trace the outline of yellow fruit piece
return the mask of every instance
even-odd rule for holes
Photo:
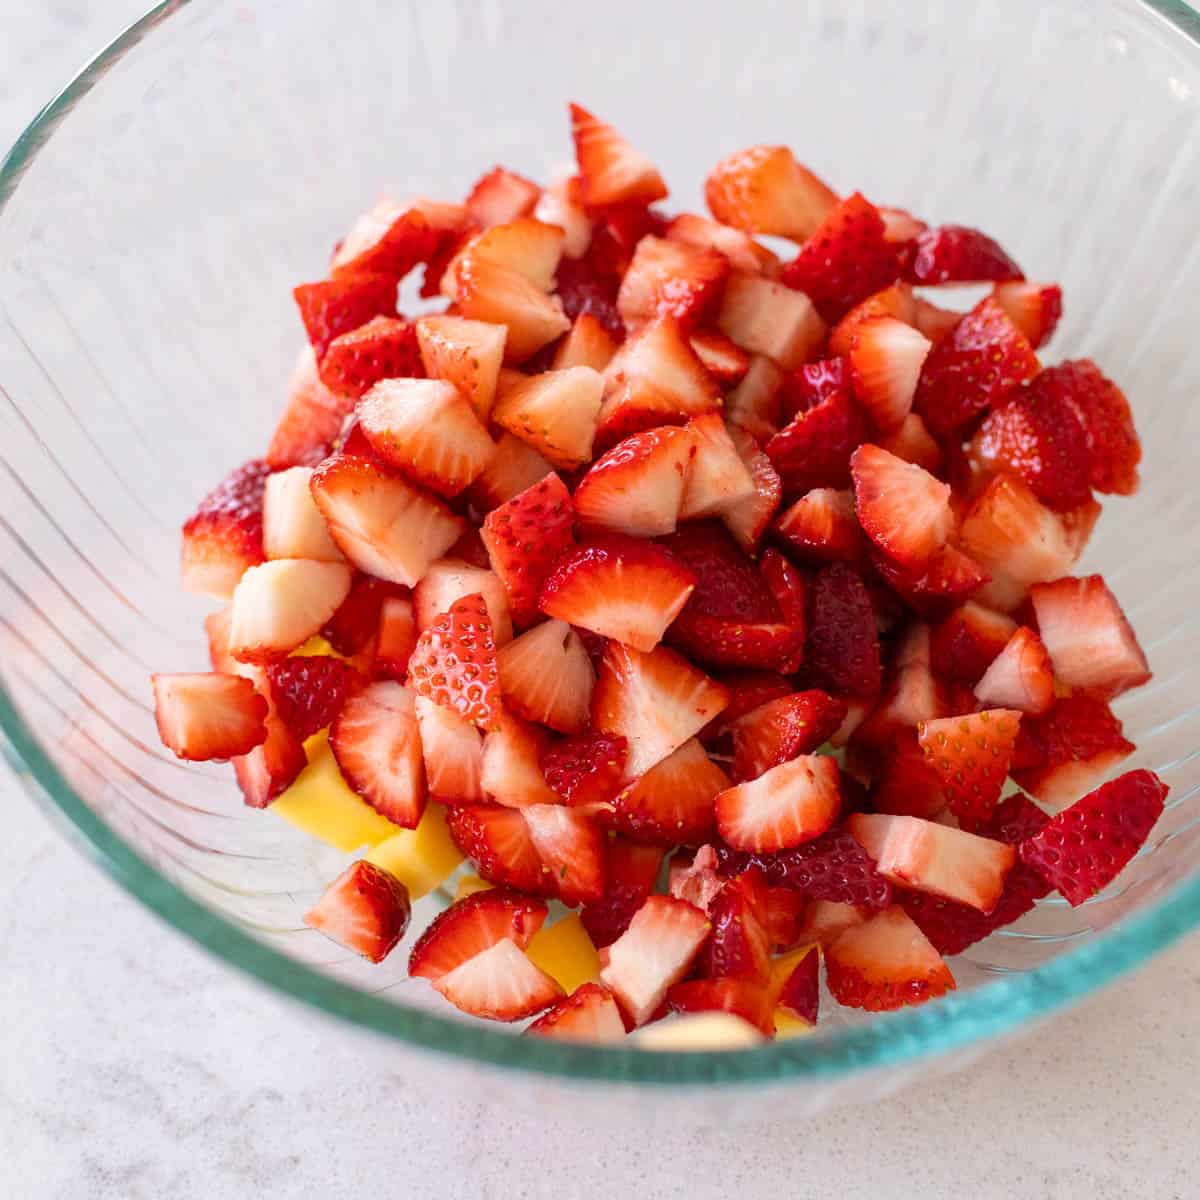
[[[344,657],[337,652],[327,640],[318,635],[314,635],[299,647],[291,652],[291,656],[303,656],[310,657],[319,656]]]
[[[308,765],[291,785],[270,805],[270,810],[303,831],[344,852],[351,852],[366,844],[372,846],[391,837],[399,828],[374,811],[345,783],[328,743],[328,734],[323,732],[312,736],[305,743]]]
[[[686,1014],[655,1022],[635,1032],[631,1038],[644,1048],[662,1051],[699,1051],[740,1049],[757,1045],[764,1040],[762,1034],[751,1024],[735,1014],[721,1011]]]
[[[458,902],[475,893],[493,888],[495,885],[473,874],[463,875],[458,881],[453,901]]]
[[[816,943],[811,943],[784,953],[773,960],[771,965],[773,985],[778,988],[782,987],[796,967],[807,955]]]
[[[781,1007],[777,1007],[774,1012],[775,1034],[777,1039],[803,1036],[812,1033],[815,1028],[789,1011]]]
[[[583,983],[599,979],[600,964],[598,954],[577,913],[571,913],[552,925],[541,929],[531,940],[525,952],[536,965],[553,978],[570,994]]]
[[[366,860],[388,871],[403,882],[414,900],[425,895],[440,885],[462,863],[463,855],[451,839],[442,805],[430,803],[416,829],[406,830],[391,825],[392,836],[374,846],[366,856]]]

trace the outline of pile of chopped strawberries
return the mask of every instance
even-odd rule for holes
[[[162,741],[183,759],[232,759],[247,805],[269,808],[306,768],[305,741],[325,729],[342,779],[359,799],[397,829],[413,829],[435,805],[479,880],[421,933],[408,966],[466,1014],[506,1021],[536,1017],[529,1034],[610,1041],[671,1012],[725,1011],[770,1037],[781,1012],[815,1023],[822,978],[837,1004],[875,1011],[924,1002],[956,986],[948,959],[1026,913],[1051,890],[1080,905],[1111,883],[1152,833],[1168,788],[1147,769],[1110,777],[1134,751],[1109,703],[1151,678],[1146,656],[1104,579],[1071,574],[1101,512],[1095,495],[1135,491],[1141,450],[1124,394],[1088,359],[1043,367],[1039,357],[1062,313],[1059,287],[1033,282],[990,236],[833,191],[782,146],[754,146],[719,161],[704,184],[710,215],[667,213],[661,173],[609,125],[571,106],[577,169],[546,188],[497,166],[460,202],[378,203],[336,246],[327,278],[294,289],[307,341],[266,456],[237,469],[183,527],[184,585],[228,604],[207,620],[213,672],[153,678]],[[407,881],[358,858],[305,916],[309,924],[375,962],[399,944],[411,913]],[[599,972],[568,994],[525,950],[559,904],[575,910],[599,956]],[[942,285],[984,284],[988,292],[966,313],[930,301]],[[397,313],[398,283],[420,268],[427,313]],[[754,236],[786,238],[797,248],[785,262]],[[318,634],[331,652],[293,654]]]

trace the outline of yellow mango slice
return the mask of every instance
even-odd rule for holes
[[[319,656],[344,657],[337,652],[328,641],[319,635],[313,635],[310,639],[291,652],[292,656],[314,657]]]
[[[473,874],[467,874],[458,879],[454,900],[458,902],[475,893],[493,888],[495,885]]]
[[[366,856],[367,861],[388,871],[405,884],[412,899],[417,899],[438,887],[462,862],[463,855],[451,839],[442,805],[430,803],[416,829],[406,830],[390,825],[392,836],[373,846]]]
[[[811,943],[786,952],[773,959],[771,964],[772,982],[775,987],[781,988],[799,963],[805,958],[815,943]]]
[[[776,1038],[787,1038],[807,1035],[813,1032],[815,1027],[809,1024],[782,1007],[776,1007],[774,1014],[775,1032]]]
[[[552,925],[543,927],[531,940],[526,950],[527,955],[536,965],[553,978],[569,993],[582,984],[599,978],[600,964],[597,952],[577,913],[571,913]]]

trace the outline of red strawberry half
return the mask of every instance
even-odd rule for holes
[[[599,206],[626,201],[649,203],[667,196],[667,189],[659,173],[650,160],[636,150],[610,125],[600,120],[577,104],[570,104],[572,130],[585,204]]]
[[[499,805],[469,805],[445,809],[447,822],[453,842],[471,862],[481,877],[493,883],[533,895],[555,895],[554,882],[546,877],[541,860],[520,810]]]
[[[495,646],[491,623],[482,596],[473,594],[457,601],[421,634],[410,660],[410,684],[417,692],[484,728],[497,729],[499,720],[499,685]]]
[[[246,569],[264,560],[263,541],[263,501],[266,479],[270,471],[266,461],[254,460],[238,468],[202,500],[196,511],[183,526],[182,582],[185,589],[221,599],[228,599]]]
[[[915,249],[908,277],[914,283],[934,285],[952,283],[964,283],[1023,279],[1023,272],[998,243],[978,230],[959,225],[945,225],[922,231],[915,237]]]
[[[709,840],[715,835],[714,798],[729,785],[729,780],[720,767],[710,760],[701,744],[696,739],[691,738],[612,799],[612,812],[604,820],[608,825],[642,842],[664,846],[693,845]]]
[[[954,528],[954,517],[950,504],[951,488],[920,468],[902,460],[876,446],[868,444],[857,448],[851,460],[858,519],[867,535],[884,554],[909,570],[924,566],[946,542]]]
[[[267,739],[268,702],[257,693],[253,681],[234,674],[200,673],[171,675],[159,674],[152,676],[157,726],[162,742],[181,759],[196,761],[230,758],[246,754]]]
[[[303,915],[305,923],[345,947],[375,963],[381,962],[401,940],[408,926],[411,911],[408,892],[403,883],[386,871],[363,860],[358,860],[345,870],[326,890],[316,904]]]
[[[559,898],[564,904],[573,905],[599,900],[605,893],[606,865],[605,841],[597,825],[582,811],[559,804],[535,804],[522,810],[533,843]]]
[[[789,849],[818,837],[831,827],[841,807],[838,766],[835,760],[825,755],[802,755],[768,770],[757,778],[721,792],[714,801],[717,825],[724,841],[736,849],[757,853],[768,853]]]
[[[993,709],[970,714],[922,722],[918,730],[918,738],[930,764],[940,776],[949,807],[969,829],[988,819],[996,805],[1009,769],[1021,714],[1015,710]]]
[[[599,984],[590,982],[583,984],[570,995],[561,1000],[529,1026],[524,1033],[529,1035],[594,1043],[618,1042],[625,1037],[626,1032],[619,1008],[611,993]]]

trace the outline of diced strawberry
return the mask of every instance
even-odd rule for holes
[[[1134,632],[1115,597],[1098,574],[1081,578],[1065,578],[1035,585],[1029,590],[1041,637],[1060,683],[1106,701],[1151,679],[1149,665]]]
[[[646,654],[615,641],[609,641],[600,667],[592,703],[592,725],[595,730],[625,736],[630,750],[626,768],[631,777],[640,776],[699,732],[727,704],[727,690],[688,664],[682,657],[661,646]]]
[[[877,209],[856,191],[830,209],[819,226],[804,243],[795,259],[784,267],[780,281],[807,294],[826,321],[835,322],[856,304],[895,281],[900,273],[900,263],[894,247],[885,239],[883,221]]]
[[[895,730],[877,753],[877,765],[872,774],[871,804],[878,813],[934,819],[945,808],[946,800],[940,775],[929,763],[918,742],[915,728],[902,727]]]
[[[948,806],[966,827],[973,828],[986,820],[997,804],[1009,769],[1021,714],[1015,710],[992,709],[979,712],[924,722],[918,727],[918,739],[930,764],[940,775]]]
[[[267,662],[266,671],[277,713],[299,739],[303,741],[329,724],[336,716],[349,696],[358,689],[362,681],[357,671],[344,660],[324,655],[308,657],[289,657]]]
[[[455,385],[480,422],[486,422],[491,411],[504,354],[507,334],[504,326],[447,314],[427,314],[416,320],[415,327],[421,362],[426,376]]]
[[[530,446],[557,468],[567,469],[576,467],[590,460],[605,382],[599,373],[587,367],[573,367],[560,371],[550,371],[533,376],[497,396],[492,419]]]
[[[639,240],[632,260],[622,280],[617,297],[618,311],[627,329],[635,329],[663,313],[674,317],[683,329],[690,331],[709,317],[714,310],[730,267],[724,256],[715,251],[648,235]]]
[[[816,899],[806,902],[802,919],[796,931],[795,945],[814,943],[822,947],[828,946],[846,929],[867,919],[864,911],[851,903]],[[772,889],[780,892],[788,889]]]
[[[311,345],[306,343],[299,354],[288,384],[285,407],[271,438],[266,454],[266,462],[275,470],[312,462],[313,457],[322,458],[341,429],[343,414],[342,402],[321,380],[318,373],[316,356]]]
[[[701,972],[707,976],[717,977],[730,976],[743,978],[766,984],[770,975],[772,941],[768,926],[768,889],[763,873],[757,868],[752,868],[725,883],[706,909],[712,925],[712,932],[701,959]]]
[[[280,559],[248,568],[233,592],[228,651],[240,662],[262,662],[275,655],[290,652],[318,631],[333,615],[349,591],[352,572],[345,564],[315,562],[299,559]]]
[[[835,563],[816,570],[806,591],[808,606],[808,632],[805,647],[806,665],[834,694],[865,697],[878,694],[881,684],[880,650],[874,612],[868,591],[859,572],[847,564]]]
[[[1062,315],[1062,291],[1058,285],[1045,285],[1019,280],[997,283],[993,289],[992,296],[1036,350],[1049,341]]]
[[[360,398],[379,380],[401,377],[421,377],[424,372],[418,348],[417,333],[414,325],[399,317],[377,316],[359,327],[342,334],[332,340],[319,366],[321,378],[335,395],[353,400]]]
[[[933,666],[937,673],[973,687],[1008,642],[1017,627],[1012,619],[969,600],[949,615],[934,631],[931,650]]]
[[[468,251],[460,256],[455,267],[456,297],[460,315],[473,320],[505,325],[508,329],[504,357],[506,362],[517,364],[523,362],[569,329],[570,321],[557,301],[517,271],[480,257]]]
[[[404,884],[386,871],[362,859],[351,864],[325,891],[315,905],[303,915],[305,924],[374,963],[380,963],[401,940],[408,926],[411,912],[409,894]]]
[[[447,557],[432,563],[413,591],[414,616],[418,635],[430,628],[443,613],[447,612],[455,601],[476,593],[482,596],[491,624],[496,647],[507,645],[512,639],[512,623],[507,590],[498,575],[486,567],[476,567],[462,560]]]
[[[544,293],[552,288],[564,245],[564,232],[556,226],[531,218],[520,218],[508,223],[494,226],[472,237],[449,263],[441,280],[440,291],[452,300],[459,295],[459,267],[468,258],[475,264],[483,263],[515,273]]]
[[[909,285],[900,281],[870,295],[850,309],[837,323],[830,332],[828,347],[830,354],[837,356],[849,356],[854,337],[863,324],[884,317],[892,318],[911,327],[916,326],[916,303]]]
[[[713,799],[731,783],[724,772],[710,760],[701,744],[693,737],[612,798],[612,812],[605,817],[605,824],[642,842],[661,846],[694,845],[715,837]]]
[[[771,700],[741,717],[731,728],[734,750],[733,775],[738,782],[756,779],[768,770],[801,755],[811,754],[827,741],[840,725],[846,714],[846,703],[818,690],[809,690]]]
[[[923,420],[918,414],[910,412],[897,428],[877,438],[876,444],[898,457],[923,468],[932,474],[940,473],[943,462],[943,454],[941,448],[929,432]]]
[[[601,372],[605,371],[618,349],[618,341],[598,319],[588,311],[581,311],[574,318],[571,330],[557,345],[552,364],[553,370],[561,370],[576,366],[586,366]]]
[[[465,207],[473,219],[483,228],[507,223],[531,214],[541,193],[541,188],[535,183],[501,166],[496,166],[475,182],[465,202]]]
[[[596,1043],[614,1043],[623,1040],[626,1032],[619,1008],[611,993],[598,983],[586,982],[552,1007],[525,1030],[525,1034],[563,1040]]]
[[[866,439],[867,431],[864,415],[856,402],[845,391],[834,391],[824,400],[805,412],[800,413],[765,445],[765,452],[778,472],[786,495],[796,497],[818,487],[847,488],[851,483],[850,460],[853,450]]]
[[[759,980],[730,976],[725,977],[685,980],[672,986],[665,997],[670,1011],[686,1013],[709,1012],[730,1012],[748,1022],[768,1038],[775,1032],[771,989]]]
[[[352,656],[361,652],[378,630],[383,603],[389,596],[407,596],[407,591],[402,586],[363,575],[355,577],[345,599],[330,619],[321,629],[321,634],[339,655]]]
[[[793,662],[803,651],[804,631],[790,624],[777,621],[745,623],[726,618],[697,615],[678,619],[672,631],[672,640],[691,656],[706,664],[720,667],[759,668],[765,669],[777,664]]]
[[[500,712],[498,671],[492,626],[482,596],[475,594],[458,600],[421,635],[410,661],[410,684],[416,691],[478,725],[490,729],[497,728]]]
[[[787,237],[797,241],[809,238],[837,202],[837,197],[819,178],[799,163],[787,147],[758,145],[733,153],[722,160],[712,169],[705,182],[705,201],[716,220],[747,232]]]
[[[899,246],[911,244],[919,234],[928,228],[927,224],[904,209],[894,207],[880,206],[879,211],[885,225],[885,236],[889,242]]]
[[[555,290],[566,316],[574,323],[584,316],[593,319],[615,343],[623,338],[626,332],[616,305],[620,277],[611,276],[597,267],[592,257],[588,256],[579,258],[566,256],[560,261],[555,281]],[[585,226],[590,231],[587,219],[583,218]]]
[[[769,441],[779,430],[781,423],[782,389],[786,374],[766,355],[752,355],[747,373],[727,396],[724,408],[725,418],[731,430],[741,430],[746,437],[761,443]]]
[[[772,665],[783,674],[792,674],[799,670],[804,660],[804,645],[807,635],[807,606],[805,581],[800,571],[776,549],[770,548],[763,553],[759,566],[761,577],[765,583],[780,617],[780,623],[791,631],[790,642],[793,648]],[[781,648],[785,643],[785,639],[781,635],[775,640]]]
[[[710,521],[692,523],[680,529],[664,543],[675,558],[687,566],[695,575],[696,589],[687,607],[688,614],[712,616],[747,622],[764,621],[778,617],[779,613],[764,579],[751,561],[743,554],[720,524]]]
[[[692,419],[688,427],[693,439],[694,453],[688,472],[678,514],[680,520],[721,515],[756,495],[755,484],[730,435],[720,414],[714,413]]]
[[[742,717],[760,706],[778,698],[792,694],[794,690],[788,680],[778,673],[769,671],[747,671],[725,675],[722,680],[730,695],[729,703],[719,716],[704,729],[700,736],[702,743],[711,750],[727,743],[733,725]]]
[[[550,741],[545,731],[504,710],[497,728],[490,730],[484,739],[480,774],[482,790],[488,800],[506,807],[523,809],[533,805],[549,805],[558,803],[558,797],[549,786],[541,769],[540,760]]]
[[[1055,700],[1054,678],[1050,658],[1040,638],[1030,629],[1021,626],[1013,635],[1002,651],[992,662],[974,689],[980,703],[988,707],[1009,707],[1031,715],[1045,712]]]
[[[944,546],[954,527],[954,518],[950,503],[950,487],[919,467],[909,464],[874,445],[866,444],[856,450],[850,459],[858,519],[868,537],[890,558],[910,571],[921,568]]]
[[[336,562],[342,561],[342,555],[330,537],[324,520],[312,499],[310,488],[312,468],[297,466],[267,475],[262,501],[262,547],[267,559],[298,558]]]
[[[372,671],[376,678],[390,679],[402,682],[407,676],[408,664],[418,636],[411,598],[403,596],[392,596],[384,599],[381,606]]]
[[[307,766],[307,757],[302,743],[277,714],[269,693],[269,682],[261,669],[241,667],[240,671],[250,672],[260,695],[264,695],[268,703],[266,722],[266,740],[245,754],[232,759],[238,785],[247,806],[258,809],[266,808],[287,789]]]
[[[433,985],[444,997],[461,1010],[471,1015],[502,1021],[515,1021],[534,1015],[558,1001],[564,994],[558,983],[538,967],[511,940],[503,939],[488,949],[463,963],[437,980]]]
[[[945,225],[923,230],[915,238],[916,246],[907,277],[914,283],[930,285],[1015,280],[1024,279],[1023,272],[998,243],[978,230],[958,225]]]
[[[582,811],[559,804],[536,804],[522,810],[536,849],[561,901],[569,906],[598,901],[605,893],[606,863],[605,841],[598,826]]]
[[[540,859],[521,811],[500,805],[483,804],[448,807],[445,811],[448,828],[454,843],[471,862],[479,875],[490,882],[532,895],[554,895],[553,883],[546,878]]]
[[[1040,366],[1032,347],[1004,311],[991,297],[984,299],[957,322],[952,331],[931,350],[925,359],[913,404],[934,434],[945,434],[957,430],[1002,401],[1015,387],[1036,375]]]
[[[754,487],[753,495],[729,507],[722,515],[723,522],[741,549],[748,554],[755,553],[779,507],[782,488],[779,477],[769,458],[761,450],[751,434],[735,424],[727,426],[731,438],[751,477]]]
[[[718,328],[735,343],[751,353],[767,355],[787,370],[796,368],[814,353],[824,339],[826,327],[812,300],[803,292],[756,274],[732,272],[727,280],[717,320]]]
[[[625,202],[606,206],[600,211],[593,211],[594,221],[592,239],[585,258],[598,274],[620,281],[632,264],[638,244],[648,236],[659,238],[665,235],[668,222],[659,211],[641,202]]]
[[[497,441],[494,453],[466,494],[478,510],[485,513],[505,503],[542,480],[553,470],[551,464],[530,445],[504,430]]]
[[[841,803],[836,760],[823,755],[803,755],[770,769],[754,780],[739,784],[719,794],[714,801],[717,824],[724,841],[736,849],[759,853],[786,850],[813,839],[826,832],[836,819]]]
[[[424,696],[417,695],[415,702],[415,711],[419,727],[429,797],[449,805],[467,805],[483,803],[482,766],[483,737],[475,726]]]
[[[649,159],[635,149],[612,127],[573,102],[570,107],[572,132],[582,185],[584,203],[593,207],[628,201],[650,203],[667,196],[667,188],[657,169]]]
[[[430,225],[424,214],[415,208],[404,209],[394,202],[384,199],[359,217],[347,235],[335,250],[331,264],[331,272],[335,278],[350,277],[364,273],[377,273],[390,278],[394,284],[409,273],[417,264],[428,260],[438,245],[438,233]]]
[[[548,785],[571,806],[588,809],[609,804],[618,792],[626,774],[625,767],[627,748],[624,738],[601,733],[581,733],[544,748],[539,761]]]
[[[936,998],[955,987],[953,976],[941,957],[902,908],[894,905],[861,924],[848,928],[826,949],[825,956],[828,986],[835,999],[845,1006],[874,1011],[887,1011]]]
[[[852,491],[829,488],[814,488],[794,503],[775,521],[774,530],[800,558],[817,563],[838,561],[858,562],[865,552],[861,530],[856,517],[854,495]]]
[[[545,902],[502,888],[491,888],[465,897],[434,918],[414,945],[409,962],[409,975],[435,981],[503,940],[512,941],[519,949],[524,949],[543,924],[547,915]]]
[[[778,259],[771,251],[757,243],[746,233],[740,229],[690,213],[683,213],[672,219],[665,233],[668,239],[690,245],[720,251],[734,269],[749,272],[759,271],[768,277],[775,277],[779,268]]]
[[[613,992],[629,1020],[636,1026],[644,1024],[659,1008],[669,988],[683,978],[708,937],[710,924],[706,916],[692,905],[672,897],[652,895],[648,897],[633,917],[628,927],[608,949],[608,959],[601,972],[601,980]]]
[[[724,386],[732,386],[740,382],[750,368],[751,356],[718,331],[702,330],[692,334],[689,339],[690,345],[710,375]]]
[[[264,561],[263,512],[265,484],[271,470],[263,460],[252,460],[235,470],[203,499],[195,512],[183,526],[182,583],[187,590],[221,599],[229,598],[246,569]]]
[[[1035,870],[1074,906],[1082,904],[1113,881],[1148,838],[1162,811],[1169,788],[1152,771],[1135,769],[1100,787],[1054,817],[1042,830],[1020,843],[1021,861]]]
[[[564,621],[550,620],[534,627],[499,650],[498,667],[505,702],[520,716],[564,733],[579,733],[588,724],[595,673],[586,649],[578,635]]]
[[[322,362],[329,347],[336,337],[359,328],[376,316],[396,316],[396,279],[392,275],[368,272],[343,274],[336,278],[297,286],[293,293],[318,364]]]
[[[234,674],[199,673],[174,675],[158,674],[151,676],[155,699],[155,715],[159,733],[164,744],[181,759],[196,761],[230,758],[246,754],[266,740],[268,703],[256,690],[252,680]]]
[[[580,914],[585,929],[598,949],[606,947],[622,935],[653,889],[659,873],[664,851],[659,847],[643,845],[621,837],[615,837],[608,841],[608,858],[605,891],[600,899],[583,905]]]
[[[900,320],[882,316],[861,322],[851,339],[849,357],[854,393],[877,429],[886,432],[894,431],[909,415],[923,364],[931,348],[931,343],[919,332]]]
[[[592,222],[583,205],[581,178],[566,167],[561,167],[553,172],[534,209],[534,216],[541,221],[557,226],[564,231],[564,265],[583,256],[588,249],[592,234]]]
[[[414,586],[431,563],[443,554],[464,531],[464,522],[437,500],[399,477],[388,475],[375,461],[339,453],[325,460],[314,472],[310,488],[339,550],[361,571],[387,581]]]

